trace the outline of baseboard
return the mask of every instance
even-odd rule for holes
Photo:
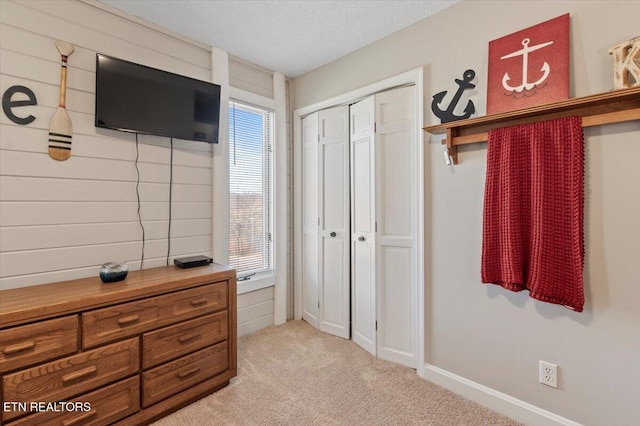
[[[425,364],[422,370],[422,377],[430,381],[446,388],[453,392],[522,423],[533,426],[584,426],[579,423],[555,414],[526,402],[475,382],[450,372],[429,364]]]

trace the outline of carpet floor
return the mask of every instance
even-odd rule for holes
[[[262,425],[431,425],[435,426],[446,425],[497,425],[514,426],[518,423],[417,376],[415,370],[375,358],[351,341],[321,333],[302,321],[290,321],[283,325],[270,327],[238,339],[238,376],[226,387],[154,423],[154,426]]]

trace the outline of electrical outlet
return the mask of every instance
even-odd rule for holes
[[[539,363],[539,381],[543,384],[554,388],[558,388],[558,369],[557,365],[553,364],[540,360]]]

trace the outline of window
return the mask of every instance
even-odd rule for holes
[[[273,112],[268,110],[241,103],[237,101],[231,101],[229,105],[229,131],[230,205],[229,244],[230,265],[235,268],[240,278],[254,273],[271,272],[273,267],[272,214],[272,187],[273,157],[272,152],[273,130]]]

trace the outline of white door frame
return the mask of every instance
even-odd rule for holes
[[[416,282],[412,284],[412,293],[415,298],[417,311],[415,316],[417,323],[415,328],[417,345],[417,372],[419,376],[423,377],[425,342],[424,334],[425,324],[424,301],[425,276],[424,265],[424,152],[423,112],[424,104],[423,81],[423,67],[412,70],[401,74],[295,110],[293,114],[293,202],[294,206],[293,217],[293,247],[294,319],[302,319],[302,303],[301,250],[301,227],[302,195],[301,180],[302,176],[301,159],[301,139],[302,117],[319,110],[339,105],[352,103],[360,99],[378,92],[405,85],[413,85],[416,92],[416,120],[415,135],[416,151],[415,165],[418,173],[417,194],[413,195],[417,197],[415,217],[417,222],[414,227],[416,246],[414,259]]]

